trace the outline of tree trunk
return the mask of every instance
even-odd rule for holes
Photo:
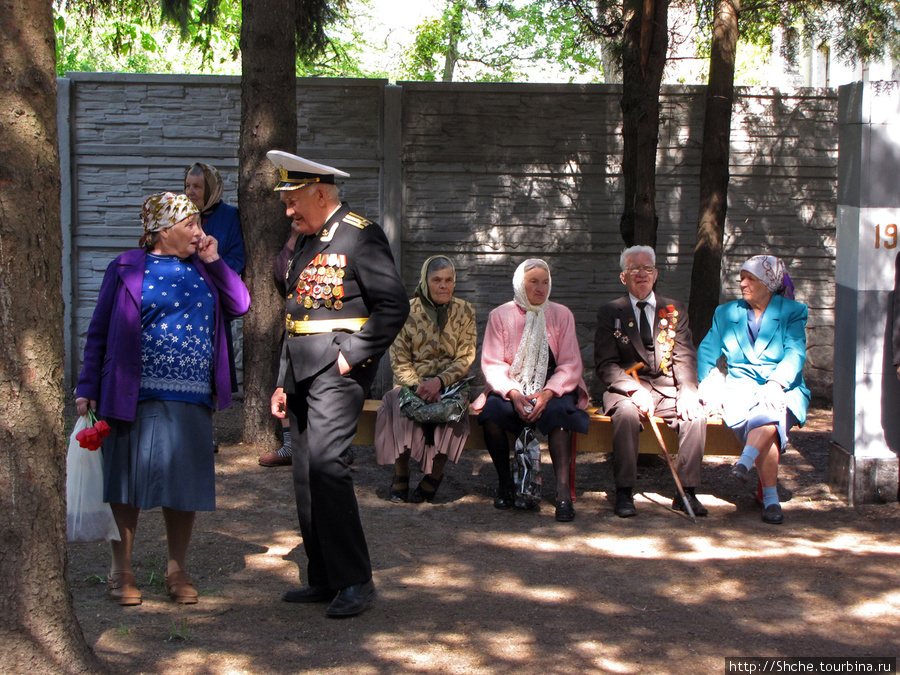
[[[700,199],[698,231],[692,270],[689,306],[689,317],[695,344],[699,343],[711,327],[713,314],[718,305],[721,288],[721,268],[729,175],[730,134],[734,92],[734,69],[736,48],[739,32],[740,0],[717,0],[711,49],[709,83],[707,89],[700,173]]]
[[[627,0],[627,20],[623,40],[623,91],[621,105],[623,112],[623,151],[622,170],[625,202],[619,229],[627,246],[639,244],[655,247],[658,221],[655,209],[655,177],[659,130],[659,95],[667,49],[667,13],[669,0]]]
[[[73,599],[67,583],[65,480],[66,451],[62,416],[64,377],[62,258],[54,28],[50,3],[34,0],[4,0],[0,6],[0,245],[0,265],[4,280],[0,290],[0,431],[0,642],[0,673],[78,673],[100,670],[76,620]]]
[[[291,0],[243,0],[241,38],[242,60],[241,131],[239,154],[239,204],[245,244],[248,255],[244,277],[254,304],[244,321],[244,442],[273,445],[276,423],[270,413],[270,397],[273,392],[280,340],[283,330],[284,301],[275,290],[272,274],[272,262],[288,237],[290,224],[278,195],[273,189],[277,176],[266,156],[267,150],[278,149],[293,153],[297,151],[297,95],[296,86],[295,3]]]
[[[449,82],[453,81],[453,76],[458,57],[458,34],[452,31],[449,36],[449,43],[442,75],[442,81]]]
[[[462,30],[462,18],[465,11],[465,4],[454,0],[450,0],[445,11],[448,23],[448,46],[442,76],[442,81],[450,83],[453,79],[454,71],[459,58],[458,43]]]

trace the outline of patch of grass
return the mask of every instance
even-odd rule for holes
[[[100,575],[95,574],[91,574],[84,580],[90,583],[99,584],[107,584],[107,579]]]
[[[168,641],[179,641],[190,642],[193,638],[192,632],[187,623],[187,619],[182,619],[179,625],[174,619],[169,631]]]
[[[146,562],[147,572],[147,577],[146,584],[148,585],[155,586],[161,589],[165,587],[165,571],[156,560],[151,558]]]
[[[120,624],[115,630],[115,634],[119,637],[130,637],[132,632],[130,628],[124,624]]]

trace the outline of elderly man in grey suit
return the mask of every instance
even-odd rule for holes
[[[632,493],[636,483],[641,416],[653,415],[663,419],[679,436],[677,471],[695,515],[704,517],[708,512],[696,497],[695,490],[700,484],[701,467],[706,435],[706,418],[697,394],[697,360],[689,329],[687,312],[681,303],[656,295],[654,288],[658,275],[654,250],[646,246],[633,246],[623,251],[620,258],[621,280],[628,290],[628,294],[599,308],[595,340],[595,365],[597,376],[606,388],[603,399],[605,411],[612,418],[613,434],[614,476],[616,488],[615,513],[622,518],[636,515]],[[683,502],[676,495],[672,508],[684,511]],[[641,363],[637,372],[640,382],[626,371]]]

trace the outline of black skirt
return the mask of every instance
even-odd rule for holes
[[[578,409],[576,393],[571,392],[559,397],[554,397],[549,400],[541,416],[533,425],[543,434],[547,435],[555,428],[561,428],[587,435],[589,428],[589,417],[586,411]],[[484,424],[485,421],[493,421],[506,431],[518,436],[527,423],[519,417],[512,402],[503,398],[499,394],[493,393],[488,396],[484,406],[478,418],[479,424]]]

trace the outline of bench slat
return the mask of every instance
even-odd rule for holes
[[[575,434],[577,452],[612,452],[612,427],[610,417],[598,413],[596,408],[589,408],[590,426],[588,435]],[[742,447],[732,431],[720,420],[708,420],[705,455],[740,456]],[[377,399],[368,399],[365,403],[353,443],[360,445],[374,445],[376,411],[382,402]],[[481,426],[477,423],[477,413],[470,413],[470,434],[465,446],[466,449],[486,449]],[[639,452],[643,454],[662,454],[652,430],[647,430],[640,434]],[[661,420],[657,421],[668,451],[673,454],[677,453],[678,441],[677,434],[666,426]]]

